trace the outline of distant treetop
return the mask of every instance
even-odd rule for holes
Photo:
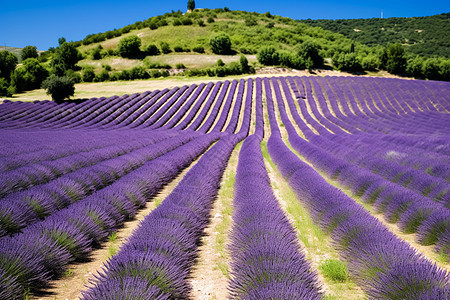
[[[188,10],[189,10],[193,11],[195,8],[195,1],[193,0],[189,0],[187,4],[187,6]]]

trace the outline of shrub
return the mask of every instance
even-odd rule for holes
[[[439,67],[440,67],[439,72],[441,80],[450,81],[450,59],[443,59],[440,64]]]
[[[119,42],[118,47],[118,53],[123,57],[134,57],[140,54],[141,39],[138,37],[134,35],[131,36],[122,38]]]
[[[170,69],[172,68],[170,65],[166,64],[162,64],[157,62],[153,62],[151,59],[151,57],[146,57],[143,61],[145,68],[150,69]]]
[[[110,76],[110,81],[116,81],[121,80],[121,72],[115,72],[117,73],[112,73]]]
[[[229,36],[225,34],[220,34],[210,39],[210,43],[213,53],[218,54],[230,54],[231,52],[231,41]]]
[[[379,60],[377,55],[373,53],[369,53],[371,54],[364,55],[364,56],[361,60],[360,58],[362,69],[367,70],[376,70],[379,66]]]
[[[246,17],[245,20],[245,25],[250,27],[251,26],[256,26],[258,24],[255,18],[251,17]]]
[[[160,71],[161,76],[164,77],[169,77],[170,75],[169,71],[165,70],[161,70],[163,71]]]
[[[425,60],[422,65],[422,72],[424,76],[428,79],[436,80],[439,79],[439,60],[435,58],[429,58]]]
[[[215,75],[219,77],[223,77],[227,75],[227,70],[224,66],[220,66],[215,69]]]
[[[13,93],[11,93],[11,89],[9,89],[10,85],[8,81],[4,78],[0,78],[0,96],[12,97]]]
[[[44,80],[48,77],[49,73],[46,68],[42,66],[37,59],[33,58],[29,58],[24,61],[22,66],[16,69],[13,73],[11,77],[11,85],[15,86],[16,91],[20,92],[39,88]]]
[[[176,64],[176,68],[179,69],[185,69],[186,68],[184,64],[181,63],[177,63],[179,64]]]
[[[387,50],[387,54],[386,69],[389,73],[396,74],[401,74],[405,72],[406,68],[406,59],[405,52],[401,44],[397,43],[396,44],[392,44],[388,45]]]
[[[184,48],[180,46],[175,46],[174,49],[175,52],[189,52],[192,51],[188,48]]]
[[[422,69],[423,61],[424,63],[424,58],[419,56],[414,56],[416,57],[411,57],[407,62],[406,72],[408,76],[419,78],[423,77]]]
[[[54,101],[58,103],[69,97],[74,95],[75,89],[73,80],[69,77],[65,76],[60,77],[52,75],[43,82],[42,87],[47,90],[47,94],[51,96]]]
[[[110,78],[109,73],[107,70],[103,70],[98,74],[96,74],[94,78],[94,82],[100,82],[109,81]]]
[[[324,276],[336,282],[344,282],[348,279],[348,274],[347,267],[345,263],[335,259],[328,259],[324,261],[319,265],[319,270],[321,270]]]
[[[182,25],[192,25],[193,23],[191,19],[189,18],[182,18],[181,21]]]
[[[205,53],[204,47],[200,46],[196,46],[192,49],[194,52],[201,53]]]
[[[167,54],[171,52],[172,52],[168,43],[166,42],[160,42],[160,48],[162,53]]]
[[[269,22],[268,24],[267,22],[266,28],[270,28],[269,29],[274,27],[275,25],[275,23],[273,22]]]
[[[241,68],[241,69],[243,73],[249,73],[250,69],[249,63],[247,58],[243,55],[240,56],[240,62],[239,60]]]
[[[110,65],[106,64],[102,64],[102,68],[106,70],[107,71],[112,71],[112,67]]]
[[[173,26],[179,26],[183,25],[180,19],[177,18],[173,20]]]
[[[152,20],[149,24],[149,28],[152,30],[155,30],[159,28],[159,26],[158,22],[153,20],[153,22]]]
[[[140,79],[147,79],[150,77],[148,73],[147,72],[144,67],[138,66],[137,67],[133,67],[130,71],[130,78],[131,80]]]
[[[243,54],[257,54],[258,52],[257,50],[251,47],[242,47],[238,50]]]
[[[309,58],[311,63],[312,61],[312,66],[310,62],[310,67],[306,66],[308,69],[312,67],[317,67],[319,67],[323,65],[323,58],[319,53],[320,49],[321,49],[320,45],[317,44],[313,42],[307,41],[300,45],[297,55],[302,58],[306,65]]]
[[[36,46],[26,46],[21,50],[21,54],[22,60],[25,60],[29,58],[38,58],[39,55],[38,54]]]
[[[84,67],[82,71],[82,81],[85,82],[92,82],[94,79],[95,75],[94,68],[90,66],[86,66],[88,67]]]
[[[5,50],[4,51],[0,51],[0,78],[4,78],[9,81],[12,72],[14,71],[18,62],[17,56],[12,53]]]
[[[226,74],[229,75],[239,75],[243,73],[243,71],[240,63],[236,62],[231,62],[227,68],[226,69]]]
[[[74,82],[75,83],[80,83],[81,81],[81,76],[79,72],[72,70],[66,70],[65,75],[66,76],[72,78],[72,79]]]
[[[345,70],[346,71],[357,72],[362,70],[362,67],[359,58],[356,54],[357,53],[337,53],[333,56],[332,61],[333,65],[339,70],[343,71]]]
[[[215,22],[214,18],[210,17],[207,18],[207,23],[214,23]]]
[[[222,59],[218,59],[217,64],[216,62],[217,66],[222,67],[220,66],[225,66],[225,64]]]
[[[99,60],[103,57],[102,54],[103,47],[100,44],[98,47],[93,49],[92,54],[93,61],[94,60]]]
[[[204,21],[200,19],[200,20],[197,21],[197,23],[200,27],[204,27],[205,25]]]
[[[158,48],[155,44],[148,44],[144,49],[145,54],[151,56],[159,55],[160,54],[160,50]]]
[[[260,63],[267,66],[278,65],[279,63],[279,54],[275,49],[274,47],[267,47],[260,50],[257,55],[257,58]]]
[[[151,78],[158,78],[162,76],[161,72],[158,70],[151,70],[150,73]]]

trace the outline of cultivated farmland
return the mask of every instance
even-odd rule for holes
[[[37,101],[32,103],[4,101],[0,108],[0,299],[180,299],[448,299],[450,292],[449,262],[450,252],[450,84],[446,82],[360,77],[327,77],[277,77],[220,81],[104,98],[65,102]],[[102,257],[97,254],[109,247],[109,256]],[[118,249],[111,248],[118,236]]]

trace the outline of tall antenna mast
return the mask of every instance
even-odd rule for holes
[[[381,10],[381,19],[383,19],[383,10]]]

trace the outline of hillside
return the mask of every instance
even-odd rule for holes
[[[389,43],[400,43],[407,46],[408,51],[419,55],[428,56],[441,56],[450,58],[450,19],[450,13],[443,13],[443,14],[424,17],[400,18],[390,18],[382,19],[378,18],[366,19],[345,19],[331,20],[327,19],[313,20],[302,20],[302,22],[311,26],[316,26],[333,32],[342,34],[348,38],[359,42],[369,46],[381,45],[385,46]]]
[[[333,52],[351,44],[351,40],[341,35],[320,28],[307,25],[286,17],[274,16],[269,13],[263,14],[240,11],[226,11],[222,9],[209,10],[205,9],[183,14],[179,12],[169,13],[108,32],[88,35],[83,41],[76,42],[78,49],[86,58],[79,63],[80,66],[93,65],[97,71],[101,69],[101,65],[108,64],[117,70],[142,65],[142,57],[131,59],[124,59],[117,56],[114,52],[122,38],[135,35],[141,39],[141,49],[145,49],[149,44],[154,44],[159,47],[162,42],[167,43],[173,52],[166,55],[159,55],[152,58],[152,62],[173,64],[182,63],[189,68],[199,68],[214,65],[218,58],[229,62],[240,58],[234,55],[227,55],[228,59],[223,57],[209,56],[214,54],[211,49],[210,42],[211,38],[221,33],[227,34],[231,40],[233,54],[253,55],[263,48],[272,46],[279,50],[293,52],[297,49],[298,45],[306,41],[312,41],[322,47],[321,52],[324,57],[331,57]],[[100,45],[103,49],[102,59],[95,61],[92,57],[95,50]],[[195,48],[204,48],[204,53],[197,53]],[[250,62],[256,62],[256,57],[248,56]],[[368,47],[360,44],[360,48],[365,48],[369,51]],[[202,59],[194,59],[199,55],[203,55]]]

